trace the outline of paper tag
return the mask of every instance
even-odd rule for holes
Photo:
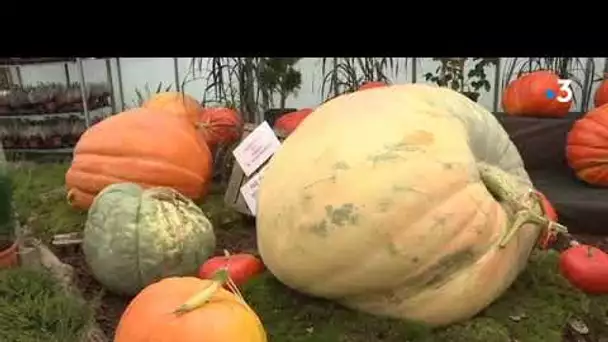
[[[257,127],[233,150],[233,154],[238,164],[239,164],[246,176],[250,176],[280,148],[281,143],[268,123],[265,121]]]
[[[266,166],[263,168],[246,182],[245,184],[241,186],[240,191],[245,201],[247,206],[252,214],[256,217],[257,207],[257,195],[264,171],[266,170]]]

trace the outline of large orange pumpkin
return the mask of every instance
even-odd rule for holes
[[[196,99],[182,92],[162,92],[154,95],[141,106],[145,108],[158,110],[171,115],[185,116],[193,123],[197,123],[202,112],[203,108]]]
[[[370,89],[389,86],[384,82],[378,81],[369,81],[371,82],[366,82],[361,85],[358,89],[359,91],[369,89]]]
[[[588,183],[600,186],[608,186],[608,103],[589,112],[580,119],[575,122],[568,134],[566,152],[567,159],[569,164],[579,178]]]
[[[312,113],[314,109],[308,108],[304,108],[297,111],[289,113],[283,115],[275,121],[274,127],[276,130],[288,135],[292,133],[308,115]]]
[[[124,182],[136,183],[145,187],[164,186],[173,188],[189,198],[196,199],[204,195],[211,179],[212,159],[211,153],[194,126],[182,118],[161,114],[157,111],[143,108],[128,111],[108,118],[91,127],[83,134],[75,147],[72,164],[66,175],[66,180],[68,191],[68,200],[74,207],[88,209],[97,193],[110,184]]]
[[[556,74],[550,71],[536,71],[524,75],[509,83],[504,92],[502,99],[503,108],[506,113],[511,115],[526,116],[555,117],[563,117],[568,113],[572,105],[572,99],[567,102],[560,102],[556,100],[556,96],[549,96],[548,93],[564,96],[566,91],[560,91],[559,78]]]
[[[608,74],[606,74],[606,75],[600,86],[596,91],[594,99],[594,103],[595,107],[599,107],[603,105],[608,103]]]
[[[183,314],[173,314],[174,310],[210,285],[211,281],[190,277],[173,277],[164,279],[145,288],[131,302],[123,314],[116,331],[114,342],[262,342],[266,342],[266,333],[256,313],[237,296],[222,288],[217,289],[209,301],[201,307]]]
[[[236,110],[230,108],[220,107],[212,107],[210,108],[204,108],[200,115],[198,124],[205,140],[210,147],[220,144],[230,144],[238,141],[242,133],[243,123],[242,119]]]

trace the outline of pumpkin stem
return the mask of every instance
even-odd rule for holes
[[[587,246],[587,255],[589,258],[593,257],[593,247],[591,246]]]
[[[175,314],[184,314],[190,312],[199,308],[205,305],[215,294],[220,288],[230,280],[228,272],[226,268],[223,268],[218,270],[210,280],[210,284],[200,291],[188,299],[185,303],[181,305],[172,312]]]
[[[67,203],[71,206],[73,205],[73,201],[75,197],[75,190],[73,189],[69,189],[66,196]]]
[[[512,222],[503,235],[499,243],[499,247],[504,248],[509,242],[524,225],[529,223],[541,227],[546,230],[550,230],[564,234],[568,234],[567,228],[559,223],[549,220],[544,213],[540,196],[534,189],[528,188],[528,192],[522,192],[522,187],[517,185],[518,181],[514,176],[497,167],[484,163],[478,163],[478,168],[482,182],[497,201],[508,208],[511,214]]]

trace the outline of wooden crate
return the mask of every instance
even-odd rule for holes
[[[225,204],[241,213],[249,216],[253,216],[248,207],[240,191],[241,186],[247,182],[250,178],[245,176],[245,175],[239,164],[235,160],[232,170],[227,189],[224,198]],[[257,127],[257,125],[251,124],[245,124],[243,134],[241,141]],[[281,132],[275,130],[275,134],[282,143],[287,136]],[[258,170],[262,169],[268,162],[267,160]],[[257,173],[253,173],[252,176],[256,174]]]

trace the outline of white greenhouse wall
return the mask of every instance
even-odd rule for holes
[[[120,58],[120,66],[124,96],[124,102],[127,107],[133,107],[137,99],[135,89],[143,89],[147,83],[152,89],[161,82],[165,84],[174,84],[176,77],[173,58]],[[287,106],[296,108],[313,107],[322,102],[321,85],[321,58],[304,58],[296,65],[302,74],[302,83],[301,90],[287,100]],[[34,85],[40,82],[66,82],[63,64],[59,63],[41,65],[29,65],[20,67],[22,81],[24,85]],[[107,78],[107,68],[104,60],[84,60],[84,73],[87,82],[105,82]],[[496,76],[494,68],[488,68],[486,72],[492,88],[488,93],[482,92],[478,102],[491,111],[494,107],[494,81]],[[438,64],[429,58],[417,58],[417,82],[424,83],[424,73],[429,72],[434,72]],[[187,83],[184,90],[189,94],[200,99],[207,83],[203,80],[198,80]],[[399,75],[390,77],[393,83],[404,83],[411,82],[412,60],[410,57],[407,68],[401,67]],[[179,80],[183,80],[188,74],[191,58],[177,58]],[[114,92],[117,103],[120,103],[117,66],[115,58],[111,60]],[[597,76],[600,76],[605,68],[605,58],[594,58]],[[76,63],[69,64],[70,77],[72,81],[79,81],[78,67]],[[501,58],[501,84],[505,67],[512,58]],[[500,97],[497,107],[500,111]],[[599,86],[596,82],[594,90]],[[573,108],[574,112],[581,108]],[[14,77],[17,72],[13,71]],[[583,73],[581,69],[581,78]]]

